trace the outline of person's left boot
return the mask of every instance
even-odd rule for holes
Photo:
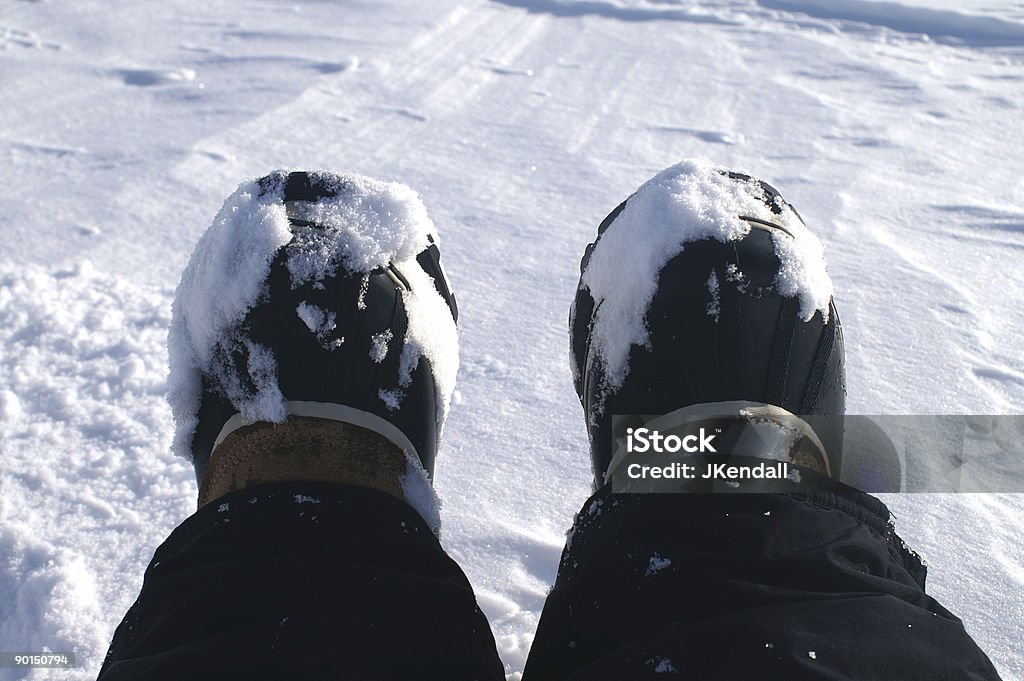
[[[458,367],[455,299],[442,272],[436,232],[418,196],[407,187],[356,176],[281,171],[239,186],[196,246],[176,293],[169,343],[171,365],[169,399],[176,422],[175,451],[194,462],[202,505],[229,491],[269,481],[304,480],[343,482],[375,488],[404,498],[430,496],[429,482]]]

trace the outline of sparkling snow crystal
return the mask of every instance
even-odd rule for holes
[[[408,324],[399,366],[399,388],[407,388],[411,383],[412,375],[422,355],[430,364],[434,375],[438,408],[438,433],[442,431],[455,385],[459,362],[457,331],[447,304],[437,291],[431,277],[416,263],[406,264],[399,263],[398,268],[410,284],[410,289],[402,292],[404,304],[407,312]]]
[[[670,659],[663,657],[651,659],[649,662],[654,668],[654,672],[660,674],[678,674],[678,669],[675,667]]]
[[[339,196],[296,206],[302,218],[317,224],[317,228],[295,228],[295,242],[289,246],[287,264],[294,288],[310,281],[318,281],[336,272],[339,266],[350,272],[366,272],[392,261],[405,261],[413,258],[428,245],[427,238],[434,228],[418,195],[406,185],[387,183],[360,176],[344,176],[336,183]]]
[[[340,347],[343,342],[341,338],[332,338],[332,333],[336,328],[336,314],[331,311],[325,310],[303,301],[296,309],[296,313],[316,337],[322,346],[329,350]]]
[[[654,553],[650,559],[644,576],[650,576],[659,572],[672,564],[672,560],[664,557],[657,553]]]
[[[399,409],[403,395],[402,391],[397,389],[387,390],[381,388],[378,392],[378,396],[391,411],[395,411]]]
[[[370,357],[374,362],[379,363],[383,362],[387,355],[390,341],[393,339],[393,332],[389,329],[373,335],[371,339],[371,344]]]
[[[441,526],[440,514],[441,502],[434,489],[427,473],[418,459],[406,451],[406,471],[400,481],[404,495],[409,504],[420,514],[435,535],[439,534]]]
[[[720,305],[720,290],[717,275],[713,270],[710,274],[706,284],[711,298],[710,302],[706,305],[707,314],[713,318],[716,324],[719,322],[721,308]]]

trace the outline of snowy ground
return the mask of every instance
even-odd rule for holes
[[[570,518],[589,490],[585,433],[568,372],[566,322],[582,248],[605,213],[654,172],[688,155],[748,169],[778,186],[825,243],[847,339],[852,413],[1020,413],[1024,407],[1024,267],[1024,125],[1024,3],[1012,0],[496,0],[304,2],[50,2],[6,2],[0,10],[0,206],[0,650],[76,650],[83,667],[75,673],[35,671],[30,678],[94,678],[114,626],[137,594],[145,564],[164,535],[195,507],[191,467],[169,454],[165,335],[174,287],[195,241],[237,182],[277,167],[321,167],[403,181],[419,190],[441,233],[445,264],[460,299],[463,365],[436,478],[444,506],[444,543],[472,579],[512,678],[521,671]],[[919,495],[887,496],[903,536],[930,560],[930,591],[959,615],[1008,680],[1024,681],[1024,495]],[[0,670],[0,680],[23,678],[22,672]]]

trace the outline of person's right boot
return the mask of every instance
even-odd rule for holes
[[[841,464],[845,402],[844,352],[841,328],[819,242],[792,207],[770,185],[743,174],[719,170],[696,162],[685,162],[659,173],[603,220],[595,241],[587,247],[581,265],[581,277],[569,320],[575,385],[587,420],[596,488],[608,481],[613,458],[628,429],[648,422],[635,417],[675,414],[683,420],[722,417],[712,423],[739,422],[739,431],[760,428],[760,441],[777,440],[785,451],[764,451],[762,457],[780,459],[838,478]]]

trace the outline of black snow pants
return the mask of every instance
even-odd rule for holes
[[[822,477],[806,474],[800,486],[785,480],[758,494],[613,494],[607,487],[585,502],[573,526],[524,672],[525,681],[557,679],[830,680],[938,681],[998,679],[997,672],[954,615],[924,593],[925,567],[892,530],[888,510],[879,500]],[[99,676],[102,681],[184,679],[500,680],[506,678],[486,618],[477,606],[471,585],[416,512],[400,500],[370,489],[323,483],[273,483],[225,495],[190,517],[158,548],[146,572],[142,592],[117,629]]]

